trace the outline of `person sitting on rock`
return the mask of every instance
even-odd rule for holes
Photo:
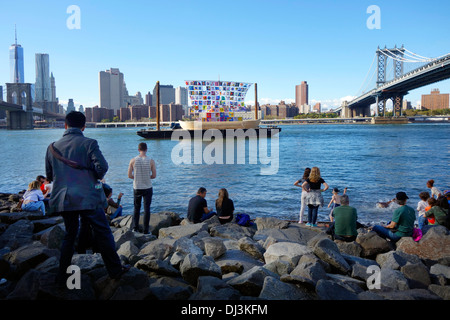
[[[22,210],[27,211],[38,211],[40,210],[45,217],[46,210],[45,212],[44,196],[40,188],[41,186],[41,182],[36,180],[29,184],[28,189],[23,195],[23,199]]]
[[[204,187],[200,187],[197,192],[196,196],[190,199],[188,206],[188,211],[187,216],[188,220],[192,223],[200,223],[205,220],[209,219],[211,217],[216,214],[213,210],[208,209],[207,205],[207,201],[205,199],[207,191]]]
[[[376,225],[371,229],[382,237],[386,239],[386,238],[394,242],[396,242],[403,237],[412,237],[413,232],[414,228],[414,224],[416,219],[415,210],[406,204],[409,198],[405,192],[398,192],[395,199],[396,199],[397,204],[401,206],[395,210],[391,222],[387,225]]]
[[[119,193],[116,203],[112,198],[112,193],[113,189],[107,184],[103,184],[103,189],[105,193],[106,199],[107,197],[108,206],[105,210],[105,212],[109,218],[110,219],[112,220],[122,215],[122,207],[120,204],[123,193]]]
[[[327,231],[327,234],[331,234],[334,240],[338,240],[347,242],[351,242],[355,241],[358,234],[356,228],[365,227],[358,222],[357,210],[353,207],[349,206],[349,199],[348,195],[344,194],[340,198],[341,205],[334,209],[334,222],[332,223]]]

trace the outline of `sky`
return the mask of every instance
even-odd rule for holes
[[[325,109],[339,106],[343,100],[350,100],[360,94],[360,89],[370,87],[370,76],[374,70],[374,58],[378,46],[391,48],[404,45],[410,51],[425,57],[435,58],[450,53],[450,2],[439,0],[418,1],[350,0],[234,0],[220,1],[189,0],[141,1],[15,0],[0,3],[0,86],[9,82],[9,46],[14,43],[14,26],[17,26],[18,42],[24,49],[25,82],[35,83],[35,53],[48,53],[50,57],[50,69],[56,80],[56,95],[64,106],[71,97],[77,106],[91,107],[99,104],[98,75],[100,71],[118,67],[123,74],[129,94],[152,92],[157,80],[164,85],[183,86],[185,80],[219,80],[258,83],[258,100],[260,104],[295,101],[295,86],[304,81],[308,81],[310,105],[320,101]],[[405,98],[416,106],[422,94],[429,94],[433,88],[438,88],[444,93],[450,93],[450,81],[445,81],[412,91]],[[247,95],[247,100],[251,105],[254,100],[253,86]],[[374,5],[379,8],[379,14],[367,9]],[[79,13],[69,10],[71,5],[79,7]]]

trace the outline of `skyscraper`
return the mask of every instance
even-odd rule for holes
[[[100,108],[114,109],[114,111],[120,110],[121,107],[125,107],[125,90],[124,75],[120,72],[118,68],[112,68],[109,70],[99,72],[99,82],[100,104]]]
[[[72,111],[76,111],[75,108],[73,99],[69,99],[68,104],[68,105],[67,109],[66,114],[70,113]]]
[[[184,109],[184,114],[187,115],[188,113],[188,92],[187,88],[179,86],[180,87],[175,88],[175,104],[180,105],[182,105],[183,111]]]
[[[36,77],[35,88],[35,101],[39,103],[40,102],[48,102],[52,101],[52,89],[50,76],[49,59],[49,54],[43,54],[37,53],[35,56]]]
[[[296,105],[299,109],[302,105],[308,105],[308,85],[306,81],[303,81],[301,84],[296,86]]]
[[[13,83],[24,83],[24,60],[23,49],[21,45],[17,44],[17,31],[15,34],[15,43],[11,46],[9,50],[10,54],[10,82]]]
[[[172,85],[160,85],[160,99],[159,103],[162,104],[167,104],[175,103],[175,90]],[[152,106],[156,106],[156,84],[153,90],[152,101]]]

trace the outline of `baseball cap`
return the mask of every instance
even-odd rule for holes
[[[406,195],[406,193],[405,192],[398,192],[396,195],[396,199],[399,200],[405,200],[410,198]]]

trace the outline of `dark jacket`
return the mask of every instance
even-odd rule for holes
[[[74,128],[70,128],[64,132],[62,138],[54,143],[54,148],[65,158],[74,161],[83,166],[90,169],[75,169],[55,158],[49,148],[47,149],[46,160],[46,176],[53,181],[53,187],[49,203],[49,212],[56,212],[87,210],[102,209],[107,207],[106,197],[102,188],[98,180],[104,177],[108,169],[108,164],[101,152],[96,140],[85,137],[80,129]]]

